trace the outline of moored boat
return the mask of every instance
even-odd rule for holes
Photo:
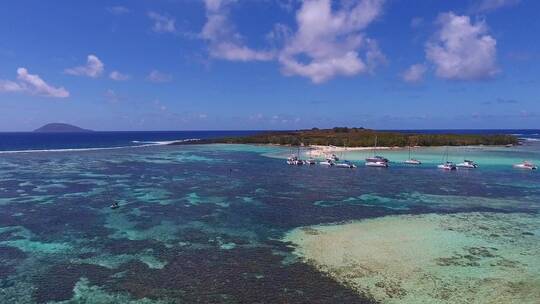
[[[334,162],[330,159],[327,159],[324,161],[319,162],[319,165],[328,166],[334,166]]]
[[[336,167],[341,168],[354,168],[358,167],[354,164],[348,161],[342,161],[344,162],[336,163],[335,165]]]
[[[456,165],[459,168],[471,169],[478,168],[478,166],[474,161],[470,160],[463,160],[465,161]]]
[[[405,160],[404,163],[406,164],[417,165],[421,165],[422,163],[422,162],[416,159],[407,159],[409,160]]]
[[[366,161],[365,166],[372,167],[382,167],[387,168],[389,166],[388,163],[388,162],[381,161],[377,161],[375,162],[367,162]]]
[[[455,164],[452,162],[448,161],[444,163],[437,166],[440,169],[452,171],[450,170],[456,170],[457,168]]]
[[[515,163],[514,168],[522,169],[535,170],[538,168],[536,165],[530,162],[526,161],[522,162],[524,163],[516,164]]]
[[[409,158],[403,162],[406,164],[413,165],[420,165],[422,164],[421,161],[417,160],[418,159],[411,158],[411,145],[409,142],[409,148],[408,146],[409,152]]]
[[[375,142],[373,150],[374,156],[366,158],[365,161],[365,165],[369,167],[388,167],[389,160],[387,158],[380,156],[375,155],[375,153],[377,145],[377,137],[375,137]]]

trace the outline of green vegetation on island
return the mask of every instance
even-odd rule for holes
[[[214,140],[211,142],[218,143],[245,144],[259,144],[296,145],[324,145],[358,147],[366,147],[373,146],[377,137],[377,145],[383,147],[430,146],[443,146],[488,145],[506,145],[519,143],[517,137],[511,135],[497,134],[419,134],[391,131],[379,131],[361,128],[336,127],[332,129],[320,129],[314,128],[310,130],[284,131],[273,131],[260,133],[248,136],[231,137]]]

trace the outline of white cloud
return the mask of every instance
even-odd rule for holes
[[[425,51],[427,59],[435,64],[437,76],[447,79],[460,80],[473,80],[490,78],[496,75],[498,71],[496,63],[496,41],[492,36],[488,35],[488,29],[484,21],[479,21],[473,24],[468,16],[459,16],[450,12],[439,15],[437,22],[440,28],[433,40],[426,43]]]
[[[86,76],[94,78],[98,77],[103,73],[104,69],[104,64],[100,61],[98,57],[92,54],[87,56],[87,61],[86,65],[65,69],[65,73],[67,74],[79,76]]]
[[[176,21],[174,18],[154,12],[150,12],[149,11],[148,16],[154,23],[152,29],[154,32],[161,33],[172,33],[176,32],[176,27],[175,25]]]
[[[112,14],[117,15],[122,15],[127,14],[131,12],[131,10],[126,7],[122,6],[113,6],[111,7],[107,7],[107,11]]]
[[[267,61],[273,59],[274,55],[272,52],[255,50],[244,45],[241,36],[235,29],[229,20],[229,16],[228,6],[233,0],[205,0],[206,14],[207,20],[201,32],[201,38],[209,41],[209,49],[211,57],[235,61]]]
[[[116,71],[112,71],[109,75],[110,78],[116,81],[125,81],[130,79],[130,75],[121,73],[121,72],[114,70]]]
[[[488,12],[501,8],[516,5],[520,3],[520,0],[480,0],[474,5],[472,10],[475,12]]]
[[[8,80],[0,80],[0,92],[19,92],[24,90],[24,88],[16,82]]]
[[[382,13],[383,0],[344,1],[339,9],[333,9],[332,0],[305,0],[295,16],[298,26],[297,32],[287,39],[286,44],[279,56],[279,61],[282,66],[282,72],[286,75],[298,75],[310,78],[315,83],[321,83],[339,75],[350,76],[371,71],[380,61],[384,61],[384,57],[379,50],[375,41],[366,37],[363,31]],[[360,50],[364,51],[363,58]]]
[[[406,70],[404,72],[402,75],[402,79],[406,82],[411,83],[415,83],[419,82],[423,80],[423,77],[427,69],[425,65],[423,64],[415,64],[411,66]]]
[[[161,83],[168,82],[172,81],[172,75],[160,72],[161,71],[156,70],[152,70],[147,77],[147,80],[152,82]]]
[[[21,92],[36,95],[44,96],[49,97],[64,98],[69,97],[70,93],[66,89],[62,87],[56,88],[48,84],[36,74],[29,74],[27,68],[17,68],[17,81],[4,80],[0,80],[0,92]]]

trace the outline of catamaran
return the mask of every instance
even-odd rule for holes
[[[514,165],[514,168],[522,169],[535,170],[538,168],[536,165],[528,161],[524,161],[523,163],[517,164]]]
[[[409,142],[409,158],[403,162],[406,164],[415,165],[420,165],[422,164],[421,161],[417,160],[418,159],[411,158],[411,145]]]
[[[369,157],[365,159],[365,165],[371,167],[388,167],[389,160],[381,156],[379,156],[375,155],[375,153],[377,145],[377,135],[375,138],[375,142],[373,152],[374,156],[373,157]]]
[[[440,169],[452,171],[457,169],[456,165],[453,162],[449,161],[448,160],[448,146],[446,146],[446,152],[444,158],[444,163],[437,166]]]

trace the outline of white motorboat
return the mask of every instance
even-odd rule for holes
[[[447,161],[447,162],[444,163],[437,166],[440,169],[447,170],[452,171],[450,170],[455,170],[457,169],[456,165],[452,162]]]
[[[470,160],[463,160],[465,161],[456,165],[458,168],[473,169],[478,168],[478,166],[474,161]]]
[[[516,164],[515,163],[514,168],[523,169],[532,170],[536,170],[538,167],[534,164],[530,162],[526,161],[522,162],[524,163]]]

